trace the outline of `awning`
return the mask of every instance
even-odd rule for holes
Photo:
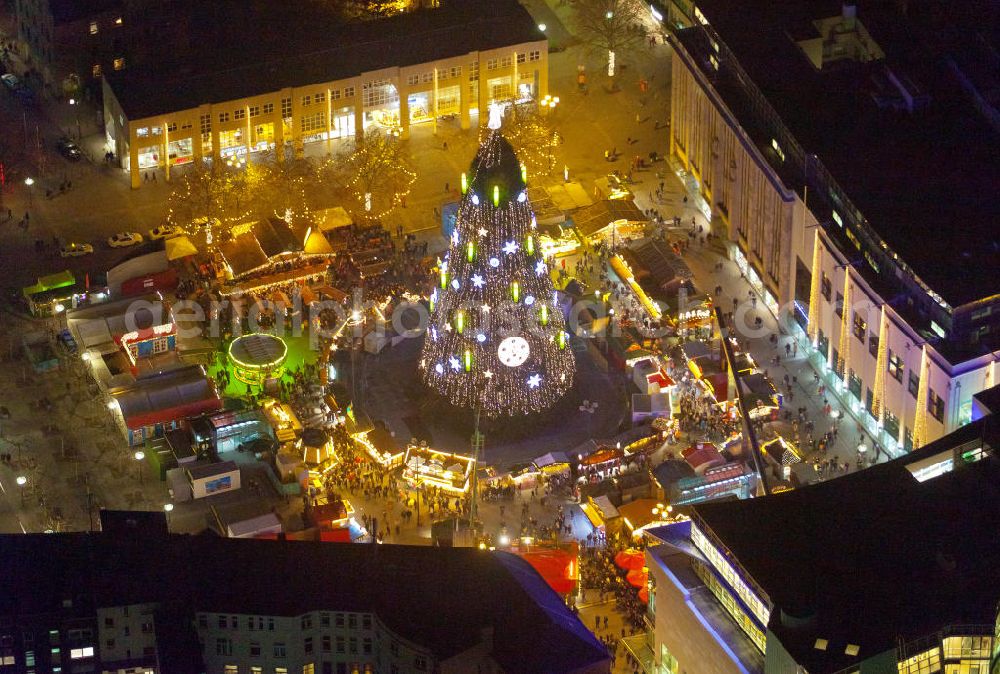
[[[320,230],[313,230],[305,241],[304,252],[308,254],[332,254],[333,250],[329,242]]]
[[[322,232],[329,231],[341,227],[353,224],[353,220],[343,207],[337,206],[337,207],[326,209],[317,216],[317,223]]]
[[[197,249],[191,240],[185,235],[182,235],[166,239],[165,243],[166,254],[168,260],[174,260],[179,259],[197,254]]]

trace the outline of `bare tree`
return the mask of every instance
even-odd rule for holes
[[[370,129],[359,134],[349,153],[327,160],[321,168],[322,179],[333,181],[339,187],[347,209],[362,218],[378,219],[389,213],[397,206],[403,203],[417,175],[410,167],[408,153],[396,135],[382,133],[379,129]]]
[[[554,111],[541,111],[533,101],[526,103],[513,103],[508,107],[503,120],[503,135],[511,144],[530,176],[549,176],[559,161],[558,150],[563,138],[555,126]]]
[[[224,230],[251,219],[256,215],[259,206],[255,202],[261,177],[260,172],[253,164],[242,167],[234,167],[217,160],[210,165],[197,162],[186,170],[184,174],[174,181],[168,200],[168,219],[171,223],[190,230],[206,223],[217,222]]]
[[[573,0],[574,24],[578,38],[595,50],[607,53],[608,63],[608,76],[613,78],[616,72],[616,63],[626,54],[637,46],[646,37],[640,22],[641,6],[634,0]]]

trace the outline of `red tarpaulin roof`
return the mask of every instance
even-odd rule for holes
[[[345,528],[340,528],[338,529],[320,531],[320,540],[324,542],[328,542],[351,543],[351,537],[349,529]]]
[[[641,569],[645,564],[644,554],[640,551],[635,549],[630,549],[619,552],[615,557],[615,564],[620,568],[627,570]]]
[[[572,552],[560,549],[544,549],[520,553],[521,557],[530,564],[555,591],[560,594],[570,594],[575,588],[577,577],[577,555]]]
[[[636,587],[642,587],[647,584],[648,576],[647,572],[646,572],[641,569],[636,569],[628,572],[626,579],[630,584]]]

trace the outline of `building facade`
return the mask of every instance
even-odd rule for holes
[[[607,651],[528,563],[513,555],[466,549],[174,536],[167,534],[162,514],[121,513],[125,525],[116,529],[102,514],[103,532],[0,537],[0,568],[5,568],[7,588],[0,596],[0,673],[9,674],[104,672],[111,674],[367,674],[544,672],[572,674],[607,674],[611,660]],[[235,587],[250,580],[253,589]]]
[[[990,241],[983,241],[984,260],[941,259],[907,249],[921,268],[917,270],[875,230],[910,227],[906,219],[871,223],[824,166],[824,158],[805,150],[723,40],[735,34],[729,22],[719,29],[711,21],[726,14],[720,3],[707,0],[701,3],[670,2],[671,42],[675,50],[672,66],[670,152],[730,255],[770,310],[806,343],[828,387],[836,391],[880,444],[891,451],[908,451],[940,437],[971,420],[973,394],[995,385],[1000,377],[1000,361],[995,354],[1000,295],[982,274],[962,271],[967,265],[990,264]],[[835,88],[837,80],[823,81],[815,70],[825,68],[840,77],[852,67],[881,62],[886,57],[849,4],[843,16],[826,17],[819,1],[803,5],[815,13],[818,32],[833,36],[824,57],[811,40],[801,40],[787,58],[810,62],[819,84],[804,76],[802,87]],[[901,82],[898,104],[921,124],[919,104]],[[947,249],[948,233],[926,233],[927,245]],[[995,209],[982,204],[975,220],[995,221]],[[891,197],[905,204],[907,185],[902,180]],[[949,265],[955,267],[948,282],[937,269]],[[842,52],[849,54],[832,66],[824,61]],[[776,48],[773,63],[783,63],[784,52]],[[856,114],[879,115],[877,104],[874,112],[859,109]],[[859,172],[865,160],[855,157]],[[770,17],[780,28],[784,19]],[[930,272],[935,281],[920,278]],[[802,64],[787,63],[790,71]],[[820,133],[838,134],[828,127]]]
[[[692,519],[650,530],[646,559],[650,581],[646,634],[625,640],[647,674],[785,674],[793,671],[814,674],[965,674],[989,672],[999,650],[995,632],[998,594],[992,560],[1000,551],[993,541],[992,524],[975,514],[994,507],[998,496],[991,485],[998,471],[996,418],[986,417],[894,461],[838,479],[777,495],[693,506]],[[964,585],[937,592],[936,587],[960,567]],[[980,489],[957,512],[948,508],[958,494]],[[872,494],[884,494],[892,503],[880,507],[873,518]],[[962,543],[936,538],[944,530],[962,538]],[[930,540],[942,541],[925,553],[920,552]],[[825,523],[837,521],[837,532],[823,529]]]
[[[268,77],[254,83],[252,72],[211,72],[211,65],[200,66],[199,80],[215,82],[203,99],[159,95],[151,105],[135,77],[109,78],[104,87],[106,141],[130,175],[133,188],[138,188],[145,171],[163,170],[169,181],[172,168],[197,161],[222,161],[234,156],[251,156],[274,151],[280,159],[287,155],[301,156],[308,145],[323,142],[328,153],[334,140],[354,138],[364,130],[375,128],[407,138],[411,125],[457,117],[463,130],[470,128],[473,116],[493,102],[544,97],[548,90],[548,42],[523,9],[506,3],[497,3],[491,11],[512,13],[512,28],[497,32],[482,44],[502,44],[469,50],[469,39],[451,40],[450,33],[470,29],[452,3],[389,19],[399,24],[400,35],[390,38],[393,29],[388,25],[377,41],[345,46],[345,56],[329,66],[330,79],[322,79],[322,65],[309,70],[317,73],[316,80],[291,86],[294,77]],[[404,43],[423,39],[435,41],[430,49],[408,50]],[[438,20],[432,30],[418,23],[424,12]],[[241,97],[216,100],[220,91],[246,91]],[[226,78],[250,78],[237,87]],[[385,65],[369,71],[359,65],[373,63]],[[280,84],[284,78],[290,86],[269,87],[267,83]],[[359,64],[356,70],[342,64],[346,61]],[[405,33],[426,30],[427,35]]]

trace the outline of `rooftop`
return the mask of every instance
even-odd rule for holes
[[[213,385],[199,365],[190,365],[138,378],[125,389],[110,391],[120,409],[127,426],[132,429],[187,417],[219,409],[222,403]]]
[[[100,607],[159,600],[194,611],[295,617],[316,610],[372,612],[393,631],[430,649],[439,661],[479,644],[484,629],[493,628],[493,658],[505,672],[574,672],[607,661],[606,648],[588,631],[528,563],[512,554],[467,548],[392,546],[178,536],[146,536],[137,531],[132,537],[101,534],[65,534],[0,536],[0,568],[4,568],[8,590],[0,594],[0,614],[26,614],[59,609],[64,599],[78,597]],[[258,580],[264,592],[235,592],[233,569]],[[171,583],[159,582],[169,575]]]
[[[762,498],[711,502],[692,506],[693,518],[709,528],[775,605],[769,626],[795,660],[812,674],[833,672],[949,625],[992,623],[996,617],[1000,569],[1000,539],[996,535],[1000,506],[1000,459],[991,455],[969,464],[957,462],[953,470],[919,482],[906,466],[961,447],[984,446],[984,438],[996,447],[997,429],[986,419],[973,423],[905,457],[829,481]],[[856,657],[844,654],[848,643],[861,647]],[[825,652],[814,648],[817,639],[828,640]]]
[[[121,12],[124,4],[122,0],[48,0],[49,9],[52,15],[54,24],[58,25],[92,18],[104,13],[116,10]]]
[[[322,3],[299,3],[296,12],[288,12],[284,3],[261,0],[215,0],[211,2],[192,2],[188,5],[190,32],[186,49],[172,49],[165,44],[154,62],[107,74],[107,81],[126,115],[132,120],[297,87],[344,79],[386,68],[411,66],[520,43],[545,40],[532,17],[516,0],[442,0],[440,8],[416,11],[374,21],[344,24]]]
[[[1000,264],[1000,203],[994,198],[1000,179],[1000,134],[963,87],[963,76],[954,65],[959,54],[974,42],[975,0],[968,10],[951,7],[939,15],[912,9],[906,17],[895,9],[901,4],[860,0],[857,4],[856,58],[839,58],[816,68],[799,42],[812,40],[816,48],[834,31],[850,32],[841,21],[841,0],[804,0],[792,3],[751,0],[735,5],[727,0],[699,0],[697,5],[801,146],[819,159],[878,234],[935,291],[954,307],[996,294],[998,288],[994,271]],[[751,101],[742,93],[735,74],[724,65],[717,74],[705,61],[702,65],[714,86],[772,164],[782,164],[772,147],[772,133],[749,123]],[[703,40],[699,29],[679,33],[685,46]],[[781,175],[785,182],[801,192],[803,175]],[[969,28],[960,40],[946,34]],[[747,30],[747,19],[752,16],[753,30]]]

